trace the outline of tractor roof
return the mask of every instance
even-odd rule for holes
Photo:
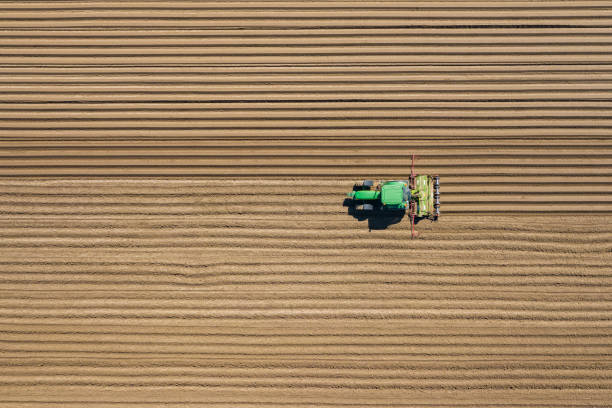
[[[403,201],[403,183],[387,183],[382,186],[381,191],[381,200],[383,205],[400,205]]]

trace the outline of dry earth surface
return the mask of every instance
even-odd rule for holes
[[[612,404],[612,1],[475,1],[391,2],[1,1],[0,6],[0,407],[349,407],[604,407]],[[420,221],[421,238],[411,241],[408,219],[388,225],[380,220],[358,220],[349,215],[342,199],[355,180],[406,178],[411,152],[418,155],[417,170],[441,176],[442,216],[439,222]]]

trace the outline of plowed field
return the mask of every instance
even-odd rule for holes
[[[612,405],[612,5],[611,1],[255,2],[147,1],[1,1],[0,6],[0,407],[9,407],[433,407],[604,407]],[[356,180],[406,178],[414,152],[419,173],[441,175],[441,221],[419,221],[420,239],[411,240],[409,219],[354,218],[342,202]]]

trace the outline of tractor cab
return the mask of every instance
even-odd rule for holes
[[[408,187],[408,183],[404,181],[389,181],[383,183],[381,186],[381,202],[383,210],[405,210],[408,206],[410,199],[410,191]]]

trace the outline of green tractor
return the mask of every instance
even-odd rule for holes
[[[355,212],[366,213],[393,213],[409,211],[412,229],[412,236],[415,236],[414,229],[415,219],[429,219],[436,222],[440,215],[439,175],[414,175],[414,154],[412,160],[412,171],[408,180],[382,181],[376,184],[370,179],[354,185],[353,190],[347,195]]]

